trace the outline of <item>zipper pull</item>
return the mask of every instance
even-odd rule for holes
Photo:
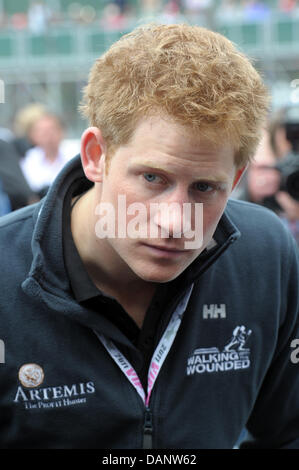
[[[143,449],[152,449],[152,437],[153,427],[152,418],[152,414],[149,408],[147,406],[145,413],[144,423],[143,430]]]

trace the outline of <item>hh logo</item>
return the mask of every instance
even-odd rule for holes
[[[203,309],[203,319],[209,319],[226,318],[226,305],[224,304],[209,304],[211,305],[204,304]]]

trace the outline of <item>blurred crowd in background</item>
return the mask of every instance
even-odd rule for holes
[[[155,21],[170,23],[192,18],[192,23],[206,23],[211,26],[215,14],[232,19],[238,17],[256,21],[263,20],[274,11],[287,15],[299,15],[299,0],[274,0],[270,1],[250,0],[143,0],[139,2],[127,0],[101,1],[103,8],[98,10],[92,5],[76,3],[71,3],[63,11],[56,6],[60,2],[38,1],[29,2],[28,10],[11,14],[4,13],[3,0],[0,0],[0,29],[30,30],[33,34],[45,33],[54,25],[65,23],[76,23],[81,25],[98,24],[100,29],[117,30],[128,30],[136,21],[137,16],[149,17],[154,16]],[[80,135],[71,141],[68,135],[69,117],[64,106],[62,116],[48,109],[47,104],[37,99],[28,99],[27,105],[19,104],[10,127],[0,122],[0,216],[35,202],[44,197],[53,180],[68,160],[80,152]],[[277,213],[296,239],[299,247],[299,98],[293,106],[272,110],[267,128],[254,160],[250,165],[245,176],[238,187],[233,193],[232,197],[249,201],[265,206]],[[33,89],[34,83],[26,88]],[[66,82],[64,90],[70,85]],[[53,86],[58,87],[55,81]]]
[[[236,198],[262,205],[275,212],[281,219],[284,224],[292,233],[299,248],[299,106],[287,106],[277,110],[269,117],[269,122],[253,160],[249,166],[243,180],[233,195]]]
[[[82,4],[78,2],[73,2],[64,10],[57,8],[57,0],[53,2],[36,0],[30,3],[27,11],[10,14],[0,10],[0,28],[12,28],[17,30],[28,29],[32,32],[38,34],[43,33],[52,26],[64,24],[77,24],[84,25],[97,24],[101,27],[110,30],[121,30],[129,28],[136,22],[136,18],[140,17],[144,18],[153,16],[156,20],[166,22],[177,22],[183,19],[203,22],[211,26],[215,16],[233,18],[240,17],[246,20],[265,20],[275,11],[289,15],[299,15],[299,0],[193,0],[143,0],[139,1],[125,0],[102,0],[103,8],[99,9],[90,4]]]
[[[38,201],[45,195],[50,185],[64,165],[79,151],[79,142],[74,146],[65,139],[65,126],[61,118],[48,110],[42,103],[31,103],[20,109],[15,118],[13,129],[0,128],[0,179],[2,194],[2,211],[1,215]]]

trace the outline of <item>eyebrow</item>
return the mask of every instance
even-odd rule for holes
[[[170,169],[166,169],[158,164],[154,163],[154,164],[150,161],[142,163],[137,162],[133,162],[131,168],[146,171],[160,171],[166,174],[172,175],[173,176],[177,176],[179,172],[175,171],[171,171]],[[228,183],[228,179],[226,175],[222,174],[215,175],[203,176],[196,177],[195,176],[194,181],[201,181],[215,183],[224,184]]]

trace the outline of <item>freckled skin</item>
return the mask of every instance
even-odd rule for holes
[[[236,174],[232,145],[224,143],[217,149],[199,137],[190,134],[181,126],[156,118],[145,120],[138,125],[129,144],[119,147],[111,159],[108,174],[104,174],[102,182],[95,185],[94,192],[94,203],[108,202],[117,207],[118,195],[125,195],[127,206],[136,202],[144,204],[148,208],[151,203],[178,203],[181,207],[183,203],[203,203],[203,246],[196,250],[186,250],[177,256],[161,257],[145,244],[183,249],[185,239],[181,238],[138,239],[126,238],[94,239],[94,246],[99,254],[99,264],[110,269],[105,274],[116,280],[140,278],[145,281],[156,282],[166,282],[175,278],[195,259],[211,240],[219,220],[224,210],[233,185]],[[95,216],[93,221],[94,227],[97,220]]]

